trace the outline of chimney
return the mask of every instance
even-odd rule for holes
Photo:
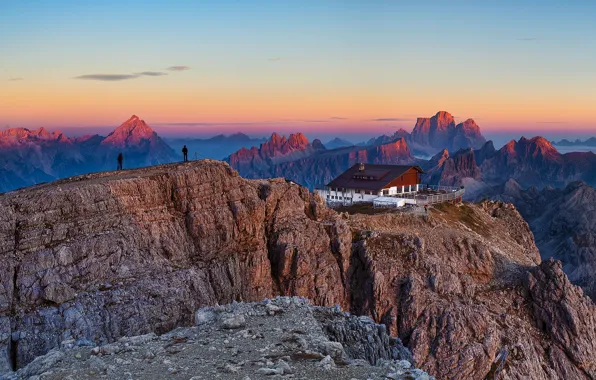
[[[365,167],[364,163],[360,163],[359,166],[359,172],[364,172],[365,168]]]

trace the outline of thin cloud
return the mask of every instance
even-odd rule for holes
[[[567,122],[562,121],[539,121],[535,123],[540,124],[563,124]]]
[[[188,66],[171,66],[167,68],[167,70],[172,71],[183,71],[190,70],[190,67]]]
[[[85,80],[108,81],[119,81],[133,79],[138,77],[138,75],[132,74],[88,74],[86,75],[81,75],[74,78],[75,79]]]
[[[137,75],[142,76],[161,76],[168,75],[167,73],[161,72],[145,71],[147,72],[142,72],[137,74]]]
[[[376,118],[378,119],[373,119],[369,121],[382,122],[399,122],[406,121],[410,121],[413,119],[407,118]]]
[[[154,77],[167,75],[169,74],[162,72],[146,71],[138,73],[130,74],[91,74],[81,75],[74,78],[75,79],[85,80],[106,81],[110,82],[117,81],[128,80],[138,78],[144,76],[149,76]]]
[[[347,118],[343,117],[330,117],[330,120],[347,120]]]
[[[281,57],[272,57],[274,58],[269,58],[268,61],[273,62],[280,61],[281,59]]]
[[[535,37],[525,37],[523,38],[518,38],[515,40],[520,41],[535,41],[539,39]]]
[[[9,78],[8,81],[21,81],[25,79],[21,77],[12,77],[14,78]]]

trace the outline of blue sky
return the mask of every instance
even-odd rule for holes
[[[473,116],[483,128],[496,133],[522,130],[539,133],[552,133],[569,130],[582,134],[595,130],[591,112],[596,100],[596,1],[314,1],[292,2],[267,1],[245,2],[219,1],[0,1],[0,78],[4,83],[0,96],[0,125],[31,126],[77,126],[116,125],[135,112],[153,124],[212,123],[222,126],[241,122],[252,123],[255,133],[269,129],[317,131],[321,126],[306,121],[336,118],[324,126],[331,132],[361,133],[363,128],[378,131],[401,127],[412,128],[416,116],[429,116],[444,109],[463,119]],[[118,81],[105,81],[101,75],[127,77]],[[177,72],[166,69],[172,66],[187,66],[189,70]],[[369,122],[375,119],[395,119],[383,124]],[[165,74],[157,76],[137,75],[144,72]]]

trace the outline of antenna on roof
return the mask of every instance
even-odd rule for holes
[[[364,163],[359,163],[359,171],[362,172],[365,170],[365,166]]]

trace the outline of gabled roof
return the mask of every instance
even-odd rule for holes
[[[413,168],[421,173],[425,173],[419,166],[405,165],[391,165],[365,164],[363,172],[359,171],[360,164],[355,164],[343,173],[326,185],[329,187],[379,191],[384,188],[398,177]],[[365,176],[370,179],[363,179],[353,178],[356,177]]]

